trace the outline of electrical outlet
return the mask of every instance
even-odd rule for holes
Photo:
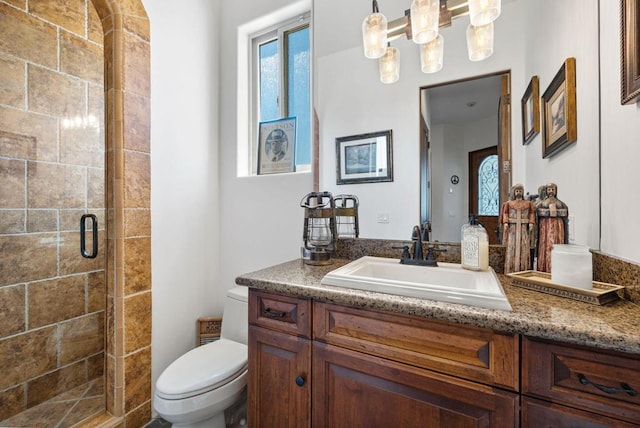
[[[380,223],[389,223],[389,213],[387,212],[378,212],[377,215],[377,222]]]

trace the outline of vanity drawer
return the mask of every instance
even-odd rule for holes
[[[345,348],[358,351],[423,368],[517,391],[519,386],[519,335],[498,334],[490,330],[470,326],[453,324],[398,314],[350,308],[332,304],[315,302],[314,307],[313,329],[314,339]]]
[[[311,338],[311,300],[286,296],[250,289],[249,296],[249,324],[259,326],[294,335]]]
[[[640,423],[640,355],[626,355],[594,349],[556,344],[523,338],[523,393],[614,417],[636,423]]]

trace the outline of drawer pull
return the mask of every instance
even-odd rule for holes
[[[266,308],[261,312],[266,316],[272,318],[284,318],[287,313],[288,312],[281,311],[277,311],[270,308]]]
[[[295,381],[296,385],[300,387],[304,386],[306,380],[305,379],[303,376],[297,376],[295,379]]]
[[[625,383],[620,383],[621,389],[606,386],[602,385],[592,382],[586,378],[583,374],[578,374],[577,377],[581,384],[586,385],[590,384],[602,391],[609,394],[625,393],[633,397],[637,396],[638,392]]]

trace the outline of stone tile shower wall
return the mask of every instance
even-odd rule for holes
[[[28,10],[24,1],[0,1],[0,190],[0,368],[0,421],[104,374],[105,348],[105,249],[104,88],[103,31],[96,9],[84,1],[55,2],[42,0],[30,0]],[[101,258],[89,259],[81,258],[79,248],[79,219],[86,211],[98,216]]]
[[[107,229],[104,252],[106,256],[106,306],[104,320],[106,335],[105,365],[106,405],[108,413],[96,420],[94,426],[135,428],[143,426],[151,418],[151,247],[150,206],[150,136],[149,87],[150,61],[149,22],[140,0],[15,0],[0,0],[0,51],[8,52],[18,40],[34,38],[40,42],[30,48],[28,63],[48,60],[51,51],[57,51],[41,34],[48,27],[37,19],[25,18],[28,23],[21,34],[8,24],[7,16],[27,12],[27,7],[40,10],[48,24],[59,25],[60,21],[77,22],[81,16],[72,12],[79,5],[93,5],[102,24],[104,47],[105,140],[106,156],[105,168],[106,218]],[[46,126],[52,126],[47,115],[32,115],[30,124],[25,122],[25,114],[8,101],[11,92],[5,78],[11,68],[4,61],[16,60],[16,54],[0,54],[0,104],[3,109],[0,115],[0,131],[9,132],[9,125],[22,131],[12,132],[10,144],[6,134],[0,134],[0,144],[18,152],[25,160],[34,155],[25,155],[23,151],[33,150],[46,157],[45,144],[33,144],[32,139],[21,140],[18,135],[30,135],[40,142],[51,138]],[[21,283],[11,292],[0,296],[0,325],[20,323]],[[2,181],[0,199],[5,198],[4,185],[16,185],[4,176],[6,166],[2,165],[0,176]],[[13,251],[4,240],[0,245],[1,257]],[[46,344],[45,338],[36,337],[32,349]],[[90,292],[87,303],[105,300]],[[2,221],[17,214],[2,210]],[[29,243],[26,239],[22,245],[29,248],[40,241],[34,239]],[[29,268],[40,269],[44,261],[29,264]],[[93,34],[97,27],[91,23],[87,34]],[[47,71],[57,70],[51,63],[43,67]],[[75,150],[70,156],[82,156],[82,150]],[[58,177],[57,173],[50,173],[50,178]],[[89,36],[92,47],[95,41]]]

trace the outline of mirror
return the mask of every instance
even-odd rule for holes
[[[364,238],[408,239],[413,225],[420,224],[420,88],[506,71],[511,73],[511,143],[508,148],[512,164],[507,166],[513,183],[523,183],[526,192],[535,193],[540,185],[550,182],[558,184],[558,197],[569,206],[571,241],[597,249],[599,245],[599,157],[598,0],[575,0],[559,2],[552,0],[503,0],[501,14],[495,23],[494,54],[486,60],[472,63],[467,58],[465,32],[469,18],[463,16],[441,31],[445,40],[443,69],[433,74],[422,74],[419,63],[419,48],[412,41],[402,38],[392,42],[401,52],[400,81],[389,85],[379,82],[378,61],[363,57],[361,22],[371,11],[371,1],[345,2],[337,0],[319,0],[314,2],[314,100],[318,121],[320,148],[319,168],[320,188],[336,194],[356,194],[360,201],[360,236]],[[523,144],[520,100],[533,76],[539,76],[541,96],[568,57],[576,57],[577,124],[578,140],[550,158],[542,159],[543,133],[538,134],[527,144]],[[341,185],[336,184],[335,138],[377,132],[392,129],[393,141],[393,182]],[[400,17],[410,5],[410,0],[379,0],[380,11],[390,20]],[[443,171],[440,181],[447,182],[451,174]]]

